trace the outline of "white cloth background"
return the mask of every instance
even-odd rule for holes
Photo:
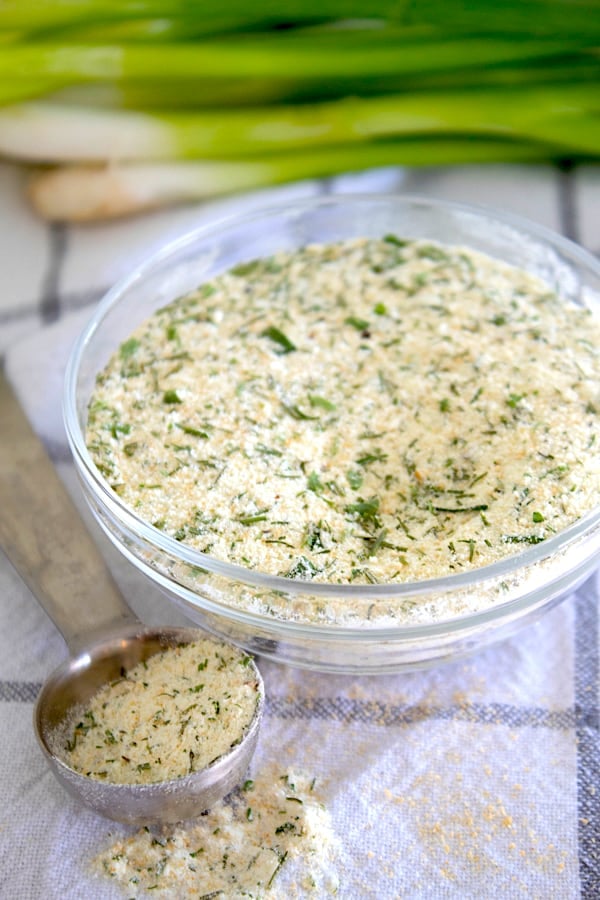
[[[336,676],[296,671],[259,659],[267,690],[268,705],[254,766],[257,771],[272,760],[316,775],[341,843],[339,899],[466,900],[470,898],[596,898],[600,896],[600,775],[598,602],[600,581],[597,575],[536,624],[476,656],[429,671],[382,677]],[[264,203],[265,194],[154,214],[133,221],[80,228],[44,225],[34,218],[22,198],[20,173],[8,165],[0,168],[0,347],[6,371],[28,414],[81,508],[60,419],[63,368],[73,339],[105,288],[133,263],[185,229],[240,207]],[[115,885],[91,875],[88,862],[113,836],[131,831],[94,815],[66,795],[50,773],[36,745],[32,727],[33,702],[41,681],[65,656],[64,642],[0,553],[0,897],[12,900],[122,897]],[[598,253],[600,172],[592,167],[575,170],[494,166],[400,172],[389,170],[269,192],[269,198],[348,190],[408,190],[507,208],[568,234]],[[180,622],[182,617],[111,549],[82,507],[82,512],[133,606],[150,622]]]

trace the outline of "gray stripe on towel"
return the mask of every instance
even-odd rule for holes
[[[571,709],[551,710],[540,708],[521,708],[505,704],[456,704],[449,706],[392,704],[379,701],[361,701],[340,697],[316,697],[292,700],[285,698],[269,697],[266,706],[267,715],[283,719],[311,720],[316,719],[387,726],[408,725],[427,720],[458,721],[490,725],[499,725],[511,728],[530,727],[567,731],[575,726],[575,711]]]
[[[37,682],[15,681],[0,681],[0,702],[34,702],[41,688],[41,683]]]
[[[597,709],[585,707],[575,709],[551,710],[538,707],[521,708],[511,705],[494,703],[490,704],[468,703],[445,706],[418,704],[391,704],[373,700],[363,701],[339,697],[316,697],[295,699],[267,697],[266,714],[271,717],[282,719],[304,721],[313,719],[388,726],[398,726],[409,725],[428,720],[465,722],[514,728],[532,727],[566,731],[575,727],[576,721],[585,728],[597,729]],[[11,702],[34,702],[41,687],[39,682],[12,681],[0,681],[0,701]]]
[[[596,900],[600,895],[600,744],[598,694],[600,679],[600,663],[598,649],[599,619],[598,613],[597,580],[593,577],[578,590],[576,604],[576,622],[575,633],[576,649],[575,684],[577,759],[578,834],[580,887],[582,900]]]

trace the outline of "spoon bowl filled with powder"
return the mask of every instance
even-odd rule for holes
[[[37,737],[54,771],[65,788],[95,810],[118,821],[138,824],[175,822],[202,813],[244,781],[258,738],[264,702],[263,680],[252,658],[242,650],[214,639],[194,629],[152,629],[131,626],[61,665],[44,685],[36,706],[35,721]]]

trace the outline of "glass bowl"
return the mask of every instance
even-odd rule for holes
[[[566,300],[600,310],[600,265],[590,254],[550,231],[510,215],[412,196],[359,195],[308,200],[225,220],[194,231],[164,248],[109,291],[75,344],[68,365],[64,402],[66,431],[84,494],[103,530],[122,554],[200,626],[251,651],[290,665],[337,672],[384,673],[426,667],[477,651],[542,615],[589,575],[598,563],[600,546],[600,507],[560,533],[513,556],[478,569],[418,582],[368,585],[315,583],[267,574],[212,558],[178,541],[141,519],[119,499],[94,465],[84,440],[88,404],[97,377],[119,345],[154,311],[234,265],[315,242],[329,242],[356,237],[381,237],[389,233],[468,247],[535,274]]]

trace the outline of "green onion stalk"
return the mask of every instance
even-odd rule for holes
[[[558,151],[593,155],[600,146],[600,117],[595,114],[599,96],[594,86],[586,84],[485,90],[464,90],[364,98],[347,98],[327,103],[179,113],[118,112],[29,104],[0,108],[0,153],[43,162],[197,159],[245,159],[327,146],[350,146],[419,135],[457,135],[465,138],[501,136],[546,143]]]
[[[68,165],[40,171],[30,179],[29,196],[36,210],[47,220],[83,222],[129,215],[171,204],[198,201],[236,192],[269,187],[289,182],[332,176],[345,172],[400,165],[411,166],[439,165],[441,158],[446,165],[499,162],[541,162],[547,159],[547,148],[532,143],[468,138],[441,137],[434,139],[416,136],[402,141],[328,148],[307,153],[281,154],[245,161],[176,161],[151,163],[133,162],[111,165]]]
[[[34,168],[29,192],[37,210],[49,219],[74,221],[122,215],[157,206],[283,183],[390,165],[436,165],[493,162],[536,162],[567,158],[597,161],[600,155],[600,20],[590,0],[445,0],[373,0],[367,9],[355,0],[290,0],[283,11],[273,0],[215,2],[184,0],[5,0],[0,6],[0,154]]]

